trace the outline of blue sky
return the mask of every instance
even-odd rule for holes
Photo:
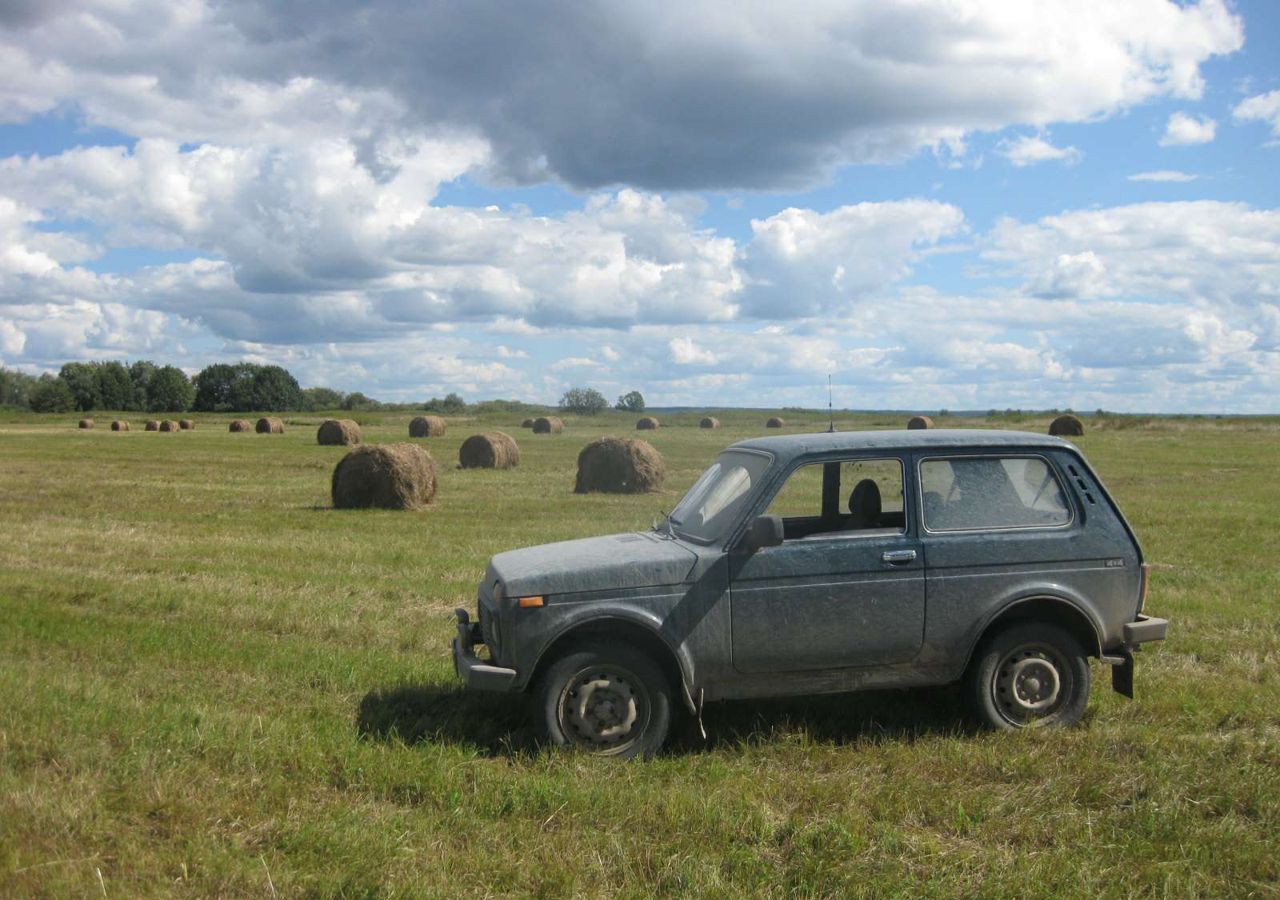
[[[284,364],[307,383],[405,401],[446,393],[553,401],[569,386],[642,391],[653,405],[817,405],[830,372],[841,404],[861,408],[1101,407],[1129,411],[1275,412],[1280,373],[1280,8],[1269,2],[939,2],[774,4],[374,2],[359,17],[327,4],[129,0],[121,3],[10,3],[0,10],[0,58],[10,76],[0,90],[0,364],[37,373],[71,359],[150,358],[196,370],[211,362],[245,359]]]

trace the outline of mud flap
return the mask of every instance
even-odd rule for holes
[[[1134,683],[1135,661],[1132,652],[1126,648],[1120,652],[1124,661],[1120,664],[1112,666],[1112,686],[1114,691],[1130,699],[1134,698]]]

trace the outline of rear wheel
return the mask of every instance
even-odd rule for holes
[[[1064,726],[1076,724],[1082,717],[1087,706],[1090,687],[1090,672],[1087,657],[1074,637],[1058,626],[1047,623],[1023,623],[1002,630],[983,642],[970,670],[967,687],[971,703],[979,720],[990,727],[1009,730],[1025,727]]]
[[[542,678],[535,698],[546,737],[557,746],[572,747],[592,754],[629,758],[639,755],[651,758],[661,747],[670,731],[672,711],[671,685],[657,664],[643,653],[621,645],[601,643],[574,649],[553,663]]]

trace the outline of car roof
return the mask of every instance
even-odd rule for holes
[[[901,429],[893,430],[830,432],[804,434],[790,434],[753,438],[733,444],[730,449],[746,449],[766,451],[781,459],[804,455],[867,450],[956,450],[974,448],[1008,448],[1075,449],[1074,445],[1060,438],[1027,432],[985,429]]]

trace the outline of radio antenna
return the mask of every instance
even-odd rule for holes
[[[834,433],[836,430],[834,426],[832,383],[832,378],[830,373],[828,373],[829,415],[829,426],[828,433]]]

